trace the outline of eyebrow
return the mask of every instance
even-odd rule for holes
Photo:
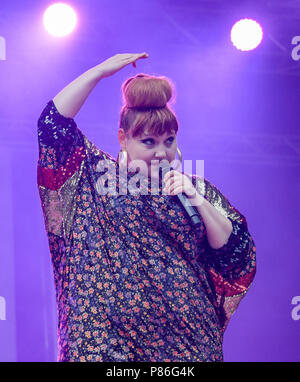
[[[143,137],[150,138],[157,138],[157,136],[153,135],[149,134],[151,135],[147,135],[144,133],[142,133],[141,137],[143,139],[142,137],[145,136]],[[169,137],[174,137],[175,135],[175,133],[171,133],[166,139],[171,138]]]

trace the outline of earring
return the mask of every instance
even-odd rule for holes
[[[119,166],[120,165],[128,166],[127,165],[127,156],[128,158],[127,151],[122,149],[121,149],[118,155]]]
[[[176,167],[171,166],[175,169],[173,170],[175,170],[179,168],[180,167],[182,167],[182,154],[179,148],[177,146],[178,160],[178,165],[177,163]]]

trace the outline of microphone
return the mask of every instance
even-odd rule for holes
[[[195,207],[191,205],[191,203],[189,199],[186,195],[185,193],[180,193],[176,195],[175,196],[177,200],[178,204],[180,204],[182,208],[190,219],[191,222],[193,226],[197,226],[201,224],[202,220],[201,219],[198,211]],[[161,164],[162,174],[162,179],[164,178],[165,174],[169,171],[173,170],[173,167],[170,166],[168,162],[163,160]]]

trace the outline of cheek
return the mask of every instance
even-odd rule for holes
[[[176,146],[169,151],[169,156],[171,160],[174,160],[176,158],[177,148]]]
[[[139,147],[137,151],[136,152],[139,158],[142,159],[146,160],[152,157],[153,154],[151,149],[148,149],[143,147]]]
[[[135,145],[137,146],[131,147],[130,154],[131,159],[137,159],[144,160],[146,161],[152,157],[152,155],[153,155],[151,150],[140,146],[139,145]]]

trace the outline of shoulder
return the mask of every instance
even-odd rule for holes
[[[198,192],[216,208],[220,213],[233,221],[245,224],[247,226],[246,220],[243,214],[239,212],[239,210],[232,205],[228,198],[216,185],[206,178],[198,175],[192,175],[193,180],[193,184],[196,188]]]

